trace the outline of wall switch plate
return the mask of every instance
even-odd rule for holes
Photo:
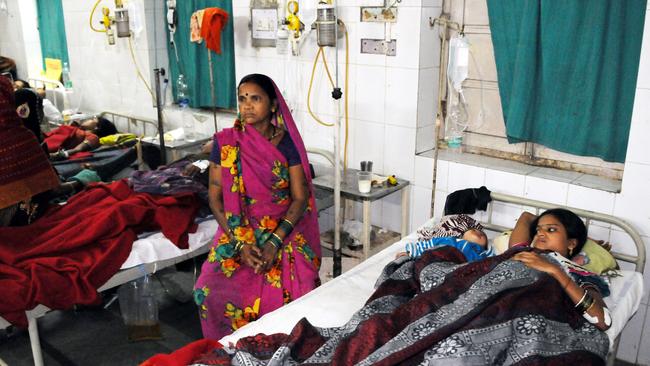
[[[390,56],[396,56],[396,40],[394,39],[388,41],[381,39],[365,39],[361,38],[361,53],[372,54],[378,54]]]
[[[361,7],[360,11],[361,13],[361,22],[370,22],[395,23],[397,20],[397,8],[389,8],[387,9],[383,7]]]

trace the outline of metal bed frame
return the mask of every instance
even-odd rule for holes
[[[637,253],[636,256],[622,253],[612,250],[611,253],[616,259],[623,262],[632,263],[635,265],[635,271],[643,274],[646,260],[645,246],[643,240],[636,230],[627,222],[614,216],[576,208],[549,203],[495,192],[491,192],[491,199],[495,201],[535,208],[535,214],[540,214],[542,209],[550,209],[560,207],[565,208],[570,210],[585,220],[585,224],[588,230],[592,221],[597,221],[611,224],[618,227],[628,234],[635,244]],[[495,224],[492,222],[493,204],[490,202],[487,212],[487,221],[481,221],[481,223],[487,230],[502,232],[513,229],[508,227]],[[613,366],[615,362],[621,335],[619,334],[616,338],[606,361],[608,366]]]

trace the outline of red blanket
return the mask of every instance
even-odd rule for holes
[[[101,300],[96,290],[116,273],[128,256],[138,232],[160,230],[173,242],[181,248],[188,248],[188,233],[197,230],[194,220],[198,205],[197,199],[191,194],[172,196],[159,196],[133,192],[123,180],[108,185],[93,185],[72,198],[67,205],[56,208],[33,224],[22,227],[0,228],[0,288],[2,292],[0,303],[0,316],[18,326],[26,326],[26,317],[24,311],[41,304],[54,309],[65,309],[77,304],[93,304]]]

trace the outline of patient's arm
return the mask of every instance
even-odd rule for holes
[[[555,279],[565,292],[570,299],[576,304],[580,303],[587,292],[594,300],[592,306],[589,306],[583,316],[591,323],[601,330],[607,330],[611,325],[611,316],[599,292],[591,288],[584,289],[580,286],[558,265],[547,260],[537,253],[531,252],[521,252],[512,257],[512,258],[523,263],[527,266],[549,274]],[[577,311],[582,311],[577,308]]]
[[[510,236],[508,248],[514,245],[522,243],[529,243],[532,239],[530,232],[530,226],[532,222],[536,219],[536,215],[534,215],[528,212],[523,212],[520,216]]]
[[[68,155],[72,155],[81,152],[88,151],[92,150],[93,147],[91,145],[89,141],[85,140],[84,141],[76,146],[72,149],[66,151]]]

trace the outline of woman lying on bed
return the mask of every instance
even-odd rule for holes
[[[117,130],[114,124],[108,120],[102,117],[94,117],[69,125],[63,125],[50,132],[45,134],[45,142],[50,153],[50,159],[55,160],[62,160],[80,152],[89,151],[100,146],[99,139],[106,136],[116,134]]]
[[[595,277],[570,276],[571,274],[585,271],[566,258],[579,254],[587,239],[587,230],[581,219],[571,211],[557,208],[545,211],[539,217],[525,211],[518,220],[509,241],[509,247],[524,246],[531,246],[537,249],[552,251],[554,261],[544,257],[538,253],[530,251],[516,254],[512,259],[520,261],[529,267],[547,273],[555,279],[575,304],[576,309],[581,312],[584,318],[602,330],[607,330],[611,326],[612,318],[597,287],[591,282],[582,279]]]
[[[535,225],[534,235],[522,231],[529,216],[523,216],[513,238],[535,242],[534,246],[516,246],[500,255],[468,263],[460,250],[449,245],[424,251],[418,258],[403,256],[391,262],[384,268],[375,285],[375,290],[363,306],[346,323],[324,329],[313,325],[309,321],[319,322],[320,318],[300,320],[288,334],[260,334],[239,339],[236,344],[192,344],[193,350],[205,345],[211,346],[196,352],[186,364],[245,364],[394,365],[398,364],[483,365],[506,364],[547,365],[603,365],[609,346],[609,338],[601,329],[606,328],[600,297],[589,288],[589,293],[595,300],[591,302],[580,287],[555,269],[551,253],[545,249],[554,249],[566,255],[581,240],[575,240],[574,225],[557,220],[557,210],[542,215]],[[156,356],[143,365],[158,365],[161,357],[177,358],[191,348],[187,347],[169,356]],[[444,230],[437,230],[436,234],[450,235]],[[575,273],[581,277],[590,277],[585,273]],[[584,307],[589,317],[582,317]]]

